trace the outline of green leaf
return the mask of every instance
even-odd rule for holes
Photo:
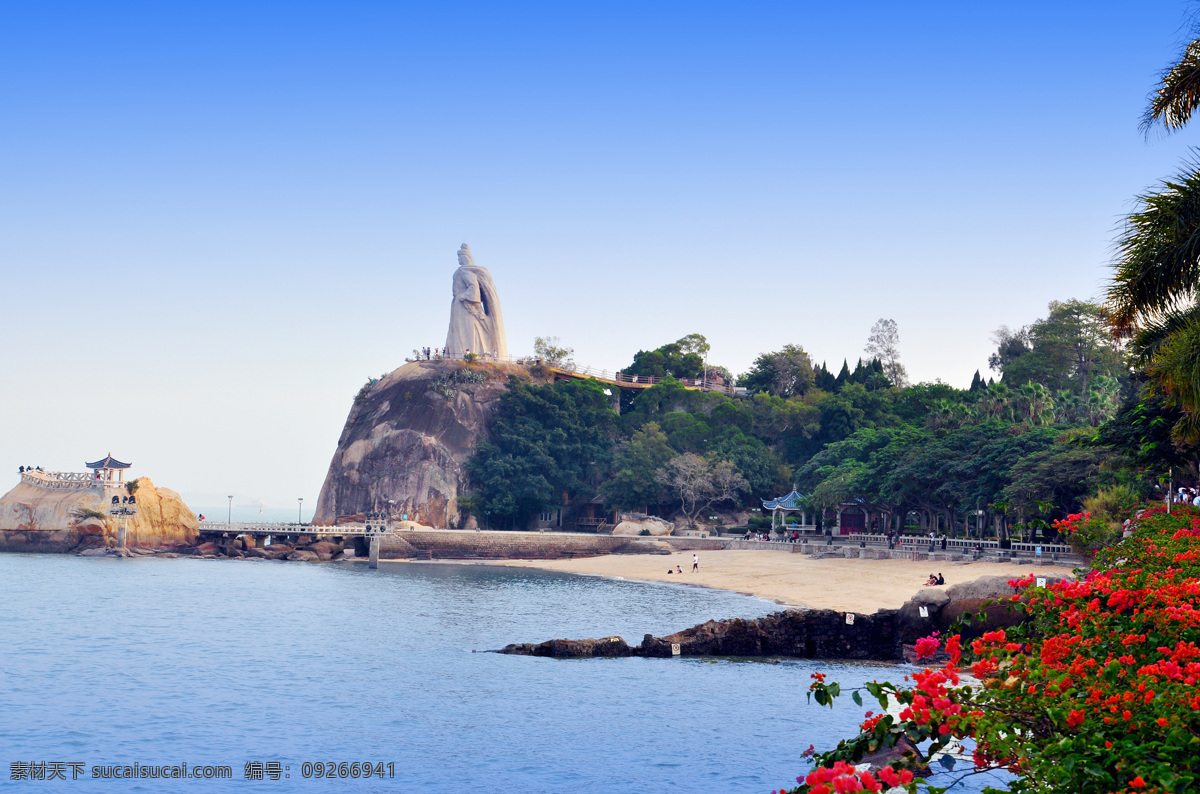
[[[863,706],[863,701],[861,696],[857,690],[853,691],[851,696],[854,703],[859,706]]]

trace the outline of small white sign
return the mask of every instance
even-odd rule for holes
[[[671,651],[673,656],[677,656],[681,655],[681,647],[679,643],[671,643]]]
[[[854,613],[846,613],[846,625],[854,625],[855,617]]]
[[[920,617],[925,618],[929,616],[928,612],[928,608],[925,606],[919,606],[919,613]]]
[[[1036,586],[1040,588],[1046,587],[1047,581],[1045,577],[1040,577],[1036,579]]]

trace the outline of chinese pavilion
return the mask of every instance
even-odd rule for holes
[[[91,463],[85,463],[86,467],[94,472],[94,480],[101,482],[107,486],[119,486],[123,484],[123,471],[131,467],[131,463],[120,462],[108,454],[104,459]]]

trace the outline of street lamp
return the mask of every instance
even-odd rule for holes
[[[125,548],[126,544],[127,523],[128,517],[137,513],[137,510],[133,507],[136,503],[135,495],[130,495],[127,497],[120,497],[113,495],[112,502],[113,507],[109,511],[110,515],[120,518],[120,524],[118,532],[118,548]]]
[[[300,497],[297,499],[298,503],[298,519],[297,523],[302,525],[302,507],[303,497]]]
[[[227,495],[228,503],[227,524],[231,524],[231,510],[233,495]]]

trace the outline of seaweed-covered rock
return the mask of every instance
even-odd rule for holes
[[[556,658],[593,658],[598,657],[617,658],[633,656],[633,650],[621,637],[606,637],[608,638],[574,640],[558,639],[536,644],[527,643],[521,644],[510,644],[498,652],[506,654],[549,657]]]

